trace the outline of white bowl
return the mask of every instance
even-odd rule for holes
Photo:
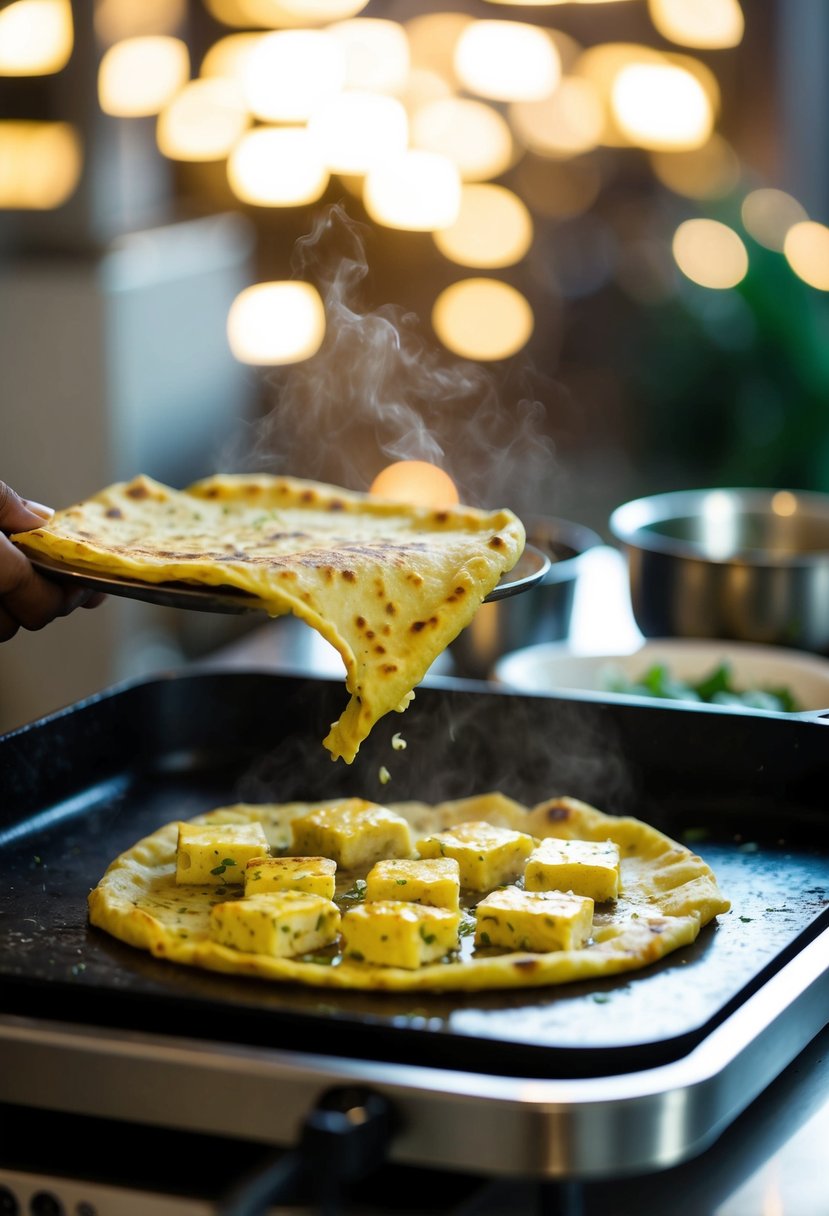
[[[655,664],[663,664],[671,677],[681,681],[696,682],[708,676],[723,663],[729,664],[732,687],[741,692],[760,689],[786,688],[794,699],[798,713],[829,712],[829,661],[801,651],[729,641],[650,639],[629,654],[576,654],[564,644],[542,644],[526,647],[503,656],[495,665],[492,674],[494,681],[520,692],[548,694],[579,692],[604,701],[662,704],[693,704],[689,701],[610,691],[610,679],[614,674],[636,682]],[[773,712],[738,706],[741,712]],[[736,707],[716,706],[723,709]]]

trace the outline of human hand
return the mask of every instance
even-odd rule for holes
[[[57,617],[67,615],[78,607],[95,607],[105,598],[102,594],[82,589],[67,588],[44,578],[37,572],[22,551],[8,539],[9,534],[42,526],[54,514],[50,508],[21,498],[10,486],[0,480],[0,642],[11,639],[21,627],[28,630],[39,630]]]

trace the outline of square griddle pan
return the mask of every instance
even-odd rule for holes
[[[0,1100],[280,1143],[291,1141],[298,1113],[328,1082],[357,1079],[387,1088],[408,1111],[408,1127],[395,1146],[401,1160],[545,1175],[596,1176],[672,1164],[704,1148],[829,1020],[829,734],[826,720],[695,706],[614,704],[572,694],[539,698],[449,679],[422,686],[407,713],[381,719],[352,766],[332,761],[320,742],[346,702],[342,681],[287,674],[191,668],[114,687],[0,739]],[[581,798],[610,813],[636,815],[695,848],[711,865],[733,910],[704,929],[695,943],[642,971],[590,983],[482,994],[373,994],[319,990],[207,973],[155,959],[88,925],[86,897],[114,857],[160,825],[236,801],[284,801],[355,795],[378,801],[438,801],[496,789],[529,805],[561,793]],[[235,1095],[232,1104],[216,1101],[216,1086]],[[399,730],[409,746],[392,750],[391,735]]]

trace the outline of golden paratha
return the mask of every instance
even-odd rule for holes
[[[460,506],[439,510],[396,504],[326,485],[288,477],[216,475],[179,492],[145,476],[114,485],[54,515],[46,525],[13,537],[24,549],[91,571],[156,583],[183,581],[211,587],[230,586],[245,592],[255,606],[274,616],[293,613],[319,632],[343,657],[350,702],[323,742],[333,758],[351,762],[376,721],[391,710],[403,711],[432,662],[468,623],[503,574],[512,569],[523,551],[525,535],[521,522],[507,509],[490,512]]]
[[[172,962],[215,971],[320,987],[389,991],[475,991],[565,984],[641,969],[695,940],[704,925],[730,909],[709,866],[687,848],[636,818],[611,816],[573,798],[555,798],[530,809],[497,792],[435,805],[407,802],[382,807],[353,798],[320,803],[240,804],[218,808],[187,822],[167,824],[115,859],[89,897],[90,922],[130,945]],[[534,856],[543,856],[545,845],[580,841],[582,852],[593,842],[596,854],[617,853],[619,886],[614,896],[594,900],[589,934],[580,945],[567,937],[557,949],[520,941],[515,948],[498,948],[485,930],[488,902],[495,897],[530,898],[550,923],[568,894],[553,889],[522,892],[529,862],[518,841],[530,837]],[[486,876],[503,880],[509,864],[514,878],[498,882],[493,891],[460,887],[459,911],[445,893],[449,866],[464,853],[450,842],[479,831],[486,824],[494,849]],[[264,858],[253,858],[246,867],[236,849],[247,832],[258,850],[257,835],[268,842],[264,861],[282,870],[293,866],[287,903],[259,893]],[[366,961],[358,934],[365,931],[355,913],[372,906],[385,905],[388,924],[410,934],[404,946],[384,941],[375,916],[374,945],[386,962]],[[237,933],[228,937],[227,925],[240,910],[257,914],[270,906],[279,908],[268,930],[274,950],[251,949]],[[414,866],[423,866],[428,841],[442,855],[430,881],[439,892],[431,907],[422,887],[410,892],[408,903],[399,900]],[[352,867],[310,865],[325,859],[305,857],[308,846],[326,840]],[[330,917],[336,918],[328,945],[307,949],[308,931],[330,929]],[[458,917],[454,948],[446,950],[439,935],[452,912]],[[188,866],[207,865],[210,882],[188,883]],[[298,954],[280,944],[280,932],[296,936]],[[214,850],[199,862],[195,851],[200,836]],[[239,917],[244,932],[259,934],[259,925]],[[522,859],[517,865],[504,858],[517,847]],[[405,859],[407,832],[417,847]],[[382,880],[398,892],[372,884],[382,869]],[[410,932],[404,918],[422,917]],[[354,833],[361,816],[366,831]]]

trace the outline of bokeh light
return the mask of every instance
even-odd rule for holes
[[[732,145],[717,132],[713,132],[709,140],[699,148],[680,152],[652,152],[650,157],[653,170],[658,181],[667,188],[681,196],[698,200],[722,198],[736,190],[742,174],[740,159]]]
[[[454,12],[438,12],[424,14],[409,19],[404,25],[409,45],[410,60],[412,68],[428,69],[452,85],[458,84],[455,68],[455,57],[459,40],[463,34],[473,23],[473,18],[466,14]]]
[[[597,90],[590,80],[580,77],[565,77],[549,97],[539,101],[517,102],[510,105],[510,116],[517,135],[524,145],[540,156],[568,157],[591,150],[600,144],[605,123],[604,107]]]
[[[461,183],[456,166],[445,156],[416,149],[410,149],[372,170],[365,179],[364,203],[371,218],[383,225],[409,231],[432,231],[450,226],[456,221],[460,209]]]
[[[120,40],[145,35],[174,34],[180,31],[187,14],[188,0],[96,0],[93,17],[96,36],[103,47],[107,47]]]
[[[822,291],[829,291],[829,227],[817,222],[807,220],[793,225],[787,232],[783,249],[784,255],[795,274],[810,286]]]
[[[250,119],[237,86],[221,78],[191,80],[159,115],[157,126],[157,141],[160,151],[169,158],[182,161],[205,162],[225,159],[248,127]]]
[[[368,0],[203,0],[207,11],[218,21],[227,26],[241,28],[286,29],[300,27],[314,27],[353,17],[367,7]]]
[[[118,117],[136,117],[156,115],[169,103],[188,81],[190,70],[190,60],[188,48],[182,40],[168,36],[139,36],[118,42],[103,54],[98,73],[98,95],[100,107],[105,113]]]
[[[72,54],[74,39],[72,12],[69,0],[15,0],[0,11],[0,76],[32,76],[52,74],[62,70]]]
[[[529,301],[515,288],[499,280],[483,278],[469,278],[450,285],[437,297],[432,312],[432,324],[437,335],[446,348],[464,358],[482,361],[494,361],[510,357],[523,348],[531,337],[534,327],[534,317]]]
[[[678,44],[699,49],[712,50],[731,48],[739,45],[744,35],[745,21],[739,0],[680,0],[648,0],[649,13],[655,27],[663,37]]]
[[[417,460],[402,460],[388,465],[377,475],[370,486],[369,493],[374,497],[388,501],[437,509],[443,509],[459,504],[459,495],[454,482],[444,470],[428,462]]]
[[[243,88],[248,57],[263,36],[263,34],[246,32],[224,36],[213,43],[203,58],[199,74],[203,77],[222,77],[235,82]]]
[[[345,83],[346,69],[345,53],[341,44],[326,30],[279,30],[263,36],[251,51],[245,63],[244,88],[248,105],[257,118],[270,122],[304,122],[322,104],[340,92]]]
[[[561,68],[557,49],[553,41],[540,27],[521,22],[490,20],[478,20],[465,28],[457,42],[454,60],[455,72],[467,90],[482,97],[498,101],[538,100],[550,94],[559,82]]]
[[[513,139],[508,123],[494,107],[483,102],[467,98],[452,97],[435,101],[416,110],[411,121],[412,146],[444,155],[454,163],[464,181],[480,181],[499,176],[509,168],[513,158]]]
[[[70,124],[57,122],[13,121],[0,121],[0,207],[5,209],[50,210],[63,205],[76,190],[82,170],[82,148],[77,132]]]
[[[664,150],[679,150],[700,147],[710,138],[714,117],[709,99],[698,80],[688,71],[666,63],[633,65],[623,68],[614,83],[611,94],[614,117],[619,127],[631,142],[649,149]]]
[[[399,100],[390,96],[355,90],[342,93],[314,113],[308,123],[308,129],[328,170],[343,175],[364,175],[376,166],[404,152],[408,142],[409,123],[405,108]]]
[[[733,288],[745,277],[748,269],[748,256],[745,246],[737,233],[727,225],[715,220],[699,218],[686,221],[679,226],[674,235],[672,246],[674,257],[679,268],[686,277],[700,286],[721,290]]]
[[[395,94],[404,88],[409,72],[409,47],[405,32],[399,22],[383,19],[362,17],[353,20],[340,22],[330,26],[328,31],[341,45],[345,62],[345,88]]]
[[[455,263],[476,269],[495,269],[513,265],[524,257],[531,245],[533,234],[533,224],[531,216],[523,201],[512,191],[500,185],[488,184],[467,184],[462,189],[459,215],[455,224],[434,234],[435,243],[444,256]]]
[[[227,331],[231,351],[240,362],[261,366],[273,366],[291,364],[310,358],[318,351],[325,335],[325,312],[323,302],[314,286],[301,280],[259,283],[246,289],[233,301],[228,318]]]
[[[260,127],[246,133],[232,150],[227,167],[229,183],[235,195],[243,202],[260,206],[280,207],[307,204],[320,198],[328,185],[329,174],[316,142],[303,127],[274,128]]]
[[[791,227],[808,219],[808,215],[802,205],[789,194],[779,189],[767,188],[759,188],[749,193],[742,202],[741,217],[746,230],[758,243],[771,250],[778,252],[783,250],[787,233]]]

